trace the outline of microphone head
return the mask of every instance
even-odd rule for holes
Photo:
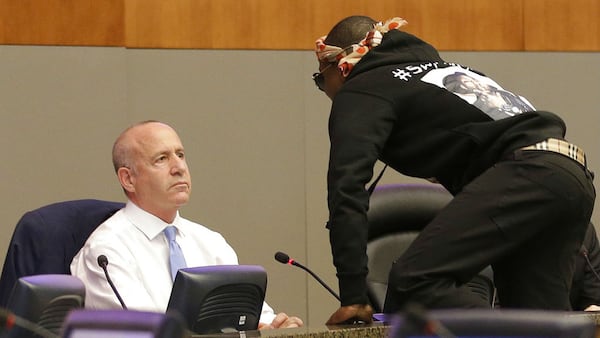
[[[104,255],[99,255],[97,259],[98,264],[99,266],[104,268],[105,267],[108,265],[108,260],[106,256]]]
[[[287,264],[290,263],[290,259],[288,255],[282,252],[277,252],[274,257],[277,261],[283,264]]]

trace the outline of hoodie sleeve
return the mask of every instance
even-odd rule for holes
[[[368,231],[367,214],[369,197],[365,187],[372,178],[374,166],[393,127],[395,118],[389,102],[373,95],[355,92],[340,92],[334,99],[329,122],[330,147],[330,155],[328,177],[328,195],[329,221],[327,226],[330,232],[330,241],[334,263],[336,267],[342,305],[359,304],[368,303],[366,285],[367,265],[366,246]]]

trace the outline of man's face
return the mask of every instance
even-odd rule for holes
[[[324,91],[328,97],[332,100],[337,93],[340,89],[344,81],[344,78],[341,73],[336,64],[324,63],[320,63],[319,68],[324,78]]]
[[[184,149],[178,136],[174,130],[168,126],[160,123],[151,123],[137,127],[133,136],[135,150],[135,166],[131,172],[131,177],[133,189],[132,200],[146,211],[158,215],[166,211],[176,210],[188,202],[191,191],[191,179],[185,156]]]
[[[464,75],[463,75],[459,77],[459,79],[460,87],[463,92],[471,92],[478,89],[481,89],[479,84],[472,78],[468,76]]]

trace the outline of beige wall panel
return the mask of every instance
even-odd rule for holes
[[[596,0],[524,0],[525,21],[524,25],[525,37],[525,50],[532,51],[596,51],[600,50],[600,1]]]
[[[222,233],[236,251],[241,264],[258,264],[264,266],[268,273],[267,302],[278,310],[307,316],[306,273],[274,261],[275,251],[286,251],[300,261],[306,261],[306,207],[305,186],[306,182],[305,135],[303,81],[297,80],[305,75],[299,66],[302,57],[296,52],[163,50],[128,50],[128,115],[132,121],[158,119],[172,124],[179,132],[185,147],[193,182],[191,202],[183,208],[182,215]],[[284,71],[286,76],[276,76]]]
[[[0,0],[0,44],[59,45],[100,46],[122,46],[124,41],[123,18],[124,8],[122,0]]]
[[[274,262],[273,253],[281,249],[311,268],[337,291],[337,282],[328,243],[326,193],[326,176],[329,147],[327,125],[330,101],[312,83],[310,76],[318,66],[312,51],[244,51],[23,46],[0,46],[0,142],[6,149],[6,159],[0,167],[0,220],[0,254],[4,254],[16,222],[25,211],[59,200],[90,197],[117,200],[124,199],[110,163],[110,149],[115,138],[124,127],[136,121],[153,118],[171,123],[179,130],[185,145],[193,177],[193,196],[181,214],[223,233],[238,253],[241,263],[265,265],[269,275],[268,300],[277,309],[302,316],[311,325],[321,325],[337,307],[337,301],[302,270]],[[597,172],[600,165],[599,114],[595,113],[600,105],[600,67],[595,67],[600,53],[571,53],[445,52],[441,55],[449,61],[459,62],[488,73],[502,85],[527,97],[536,107],[559,112],[569,124],[568,137],[588,152],[590,167]],[[381,183],[421,181],[387,171]],[[600,209],[595,209],[594,222],[600,226]]]

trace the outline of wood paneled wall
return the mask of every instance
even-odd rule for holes
[[[121,0],[0,0],[0,44],[50,45],[101,46],[122,46],[124,41],[124,13],[125,3]]]
[[[368,15],[380,21],[393,16],[401,16],[409,22],[406,30],[423,38],[442,50],[473,51],[600,51],[600,0],[386,0],[380,1],[352,0],[330,0],[326,2],[313,0],[65,0],[0,0],[0,44],[100,46],[123,46],[133,48],[263,49],[290,50],[311,50],[316,38],[327,33],[336,22],[349,15],[358,14]]]

